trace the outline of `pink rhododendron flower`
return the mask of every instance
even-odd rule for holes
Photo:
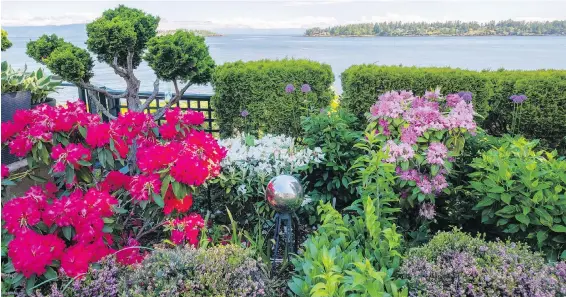
[[[427,153],[427,162],[430,164],[443,165],[445,160],[447,156],[448,151],[445,145],[441,143],[437,142],[432,142],[429,146]]]

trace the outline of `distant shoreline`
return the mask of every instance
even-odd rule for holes
[[[544,36],[557,37],[562,37],[560,36],[566,37],[566,35],[560,34],[542,34],[534,35],[536,34],[526,35],[500,35],[486,34],[484,35],[390,35],[386,36],[380,35],[302,35],[302,37],[313,38],[329,38],[333,37],[352,38],[380,38],[403,37],[540,37]]]

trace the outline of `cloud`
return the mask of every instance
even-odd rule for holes
[[[10,15],[2,15],[2,26],[35,26],[58,25],[80,24],[87,23],[93,20],[99,16],[98,14],[90,13],[66,13],[61,15],[45,17],[41,16],[32,16],[28,14]]]

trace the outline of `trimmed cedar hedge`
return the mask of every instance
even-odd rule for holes
[[[232,136],[235,131],[245,131],[256,134],[284,134],[292,136],[299,136],[301,132],[300,117],[306,113],[305,107],[320,109],[327,106],[334,95],[330,88],[334,80],[334,76],[329,65],[307,60],[284,59],[282,60],[263,60],[247,62],[240,61],[231,63],[226,63],[216,68],[212,83],[215,93],[211,100],[212,105],[215,110],[221,136],[225,137]],[[308,93],[302,93],[300,89],[303,84],[309,84],[312,91]],[[291,93],[285,93],[285,87],[289,84],[295,85],[295,91]],[[249,115],[245,118],[240,115],[243,110],[247,110]]]
[[[483,128],[492,135],[501,135],[508,132],[512,118],[513,104],[508,97],[515,94],[525,94],[528,98],[521,106],[521,120],[519,132],[529,138],[542,140],[544,144],[552,148],[566,149],[566,71],[557,70],[513,71],[500,70],[496,71],[474,71],[450,68],[430,68],[368,65],[353,65],[341,74],[343,92],[342,105],[362,118],[376,100],[379,94],[391,90],[411,90],[420,96],[426,91],[440,86],[443,94],[465,91],[472,91],[475,110],[484,118],[479,120]]]

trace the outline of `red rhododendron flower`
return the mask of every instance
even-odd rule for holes
[[[47,226],[49,227],[55,224],[60,227],[69,226],[73,220],[71,215],[74,209],[73,203],[77,202],[69,196],[65,196],[58,199],[54,199],[52,203],[47,205],[42,215],[42,219]]]
[[[5,122],[1,123],[1,140],[3,143],[5,142],[24,129],[24,125],[8,121],[9,122]]]
[[[188,157],[183,158],[179,158],[172,167],[170,172],[173,177],[178,181],[188,185],[193,185],[198,186],[202,185],[209,175],[208,165],[205,161],[198,158],[192,158]]]
[[[27,278],[31,277],[33,274],[42,275],[46,270],[46,266],[50,265],[55,260],[59,259],[62,255],[65,245],[64,241],[52,234],[46,235],[40,235],[34,232],[27,232],[27,233],[17,235],[8,245],[8,256],[11,258],[15,271],[21,273]]]
[[[136,248],[139,246],[139,242],[132,238],[128,238],[128,242],[126,247],[116,253],[116,261],[123,265],[131,265],[141,263],[145,257],[147,253],[141,254],[139,248]]]
[[[115,252],[116,251],[107,245],[112,243],[110,234],[104,234],[109,236],[104,236],[98,239],[87,247],[88,252],[92,255],[90,261],[93,262],[97,262],[101,260],[103,258]],[[111,240],[107,243],[104,242],[103,237],[108,238]]]
[[[107,191],[100,191],[94,188],[92,188],[87,191],[83,198],[83,202],[89,213],[95,213],[99,215],[105,217],[113,216],[112,205],[117,205],[118,203],[117,199],[109,194]]]
[[[182,199],[178,199],[174,194],[171,187],[170,185],[166,193],[164,200],[164,207],[163,211],[165,215],[170,215],[175,209],[179,213],[184,213],[190,210],[193,203],[193,198],[191,194],[189,194]]]
[[[160,134],[162,138],[167,139],[172,139],[176,137],[178,132],[176,128],[175,124],[171,123],[168,122],[160,126],[159,131]]]
[[[160,193],[161,185],[161,181],[158,174],[151,174],[146,176],[142,175],[133,176],[130,184],[129,191],[132,196],[135,200],[142,201],[148,200],[152,197],[150,195],[153,193]]]
[[[200,230],[204,227],[204,220],[200,215],[195,213],[191,213],[190,215],[183,218],[180,218],[169,221],[166,226],[166,229],[171,230],[172,234],[170,240],[174,243],[178,245],[182,244],[186,242],[194,246],[198,245],[199,239],[199,234]]]
[[[32,150],[33,144],[32,140],[25,134],[17,134],[12,141],[10,141],[8,145],[10,149],[10,153],[18,157],[24,157]]]
[[[67,147],[63,148],[60,143],[52,149],[51,157],[56,161],[53,167],[53,172],[64,172],[67,163],[71,165],[76,169],[80,167],[79,161],[91,161],[91,151],[87,148],[81,144],[70,143]]]
[[[104,181],[98,184],[101,190],[109,192],[113,192],[123,188],[125,189],[128,188],[131,181],[131,177],[122,173],[118,171],[110,171],[104,180]]]
[[[1,178],[3,179],[9,176],[10,175],[9,168],[5,165],[1,165]]]
[[[87,127],[86,132],[86,141],[88,145],[95,148],[98,147],[103,147],[108,144],[109,144],[110,140],[110,124],[106,123],[99,123],[97,124],[93,124]]]
[[[3,227],[11,234],[18,235],[30,232],[30,226],[36,225],[41,220],[41,211],[37,202],[32,199],[24,197],[20,197],[11,200],[5,203],[2,209],[2,218],[5,222]]]
[[[61,266],[60,270],[65,274],[70,277],[75,277],[85,273],[88,271],[91,261],[92,255],[89,251],[88,245],[80,244],[76,244],[66,249],[61,259]]]

